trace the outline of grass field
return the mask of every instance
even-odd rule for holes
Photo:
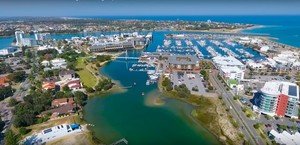
[[[76,68],[80,70],[76,72],[78,73],[83,84],[88,87],[94,87],[96,85],[97,81],[97,79],[92,72],[91,72],[87,69],[87,65],[84,62],[84,58],[80,58],[77,60],[77,64]]]

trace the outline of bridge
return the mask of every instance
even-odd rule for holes
[[[121,139],[111,144],[112,145],[117,145],[123,142],[126,144],[128,144],[128,141],[124,138]]]
[[[141,58],[137,57],[112,57],[115,59],[120,59],[131,60],[129,59],[134,60],[139,60]]]

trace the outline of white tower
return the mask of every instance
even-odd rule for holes
[[[18,46],[22,46],[23,36],[24,32],[22,31],[17,31],[15,32],[16,42],[17,47]]]

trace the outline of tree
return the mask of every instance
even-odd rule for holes
[[[69,87],[67,86],[69,85],[64,85],[63,87],[63,91],[66,92],[67,92],[71,91]]]
[[[19,140],[19,136],[15,134],[12,130],[8,129],[5,133],[5,145],[20,145],[18,144]]]
[[[24,127],[20,127],[22,128],[19,128],[19,133],[22,135],[24,135],[30,132],[31,130]]]
[[[285,125],[280,125],[279,127],[284,130],[287,130],[287,126]]]
[[[162,86],[166,87],[167,86],[172,82],[167,78],[165,78],[162,82]]]
[[[258,129],[260,127],[260,123],[257,123],[252,126],[256,129]]]
[[[5,124],[4,120],[3,122],[1,118],[0,117],[0,132],[2,132],[4,128]]]
[[[23,82],[21,81],[25,80],[25,71],[17,71],[15,72],[14,72],[8,76],[10,80],[17,82]]]
[[[75,100],[78,105],[83,106],[85,105],[85,101],[87,100],[87,95],[80,91],[76,91],[74,94]]]
[[[168,91],[172,91],[173,89],[173,88],[172,84],[168,84],[166,87],[167,92]]]
[[[92,93],[96,91],[92,88],[90,87],[87,87],[86,90],[88,93]]]
[[[0,100],[2,100],[8,97],[13,95],[13,90],[11,86],[6,86],[8,87],[4,87],[0,88]]]
[[[16,99],[15,98],[11,98],[9,101],[9,106],[14,106],[18,103]]]
[[[12,71],[11,67],[9,65],[4,62],[0,62],[0,74],[2,74],[11,73]]]

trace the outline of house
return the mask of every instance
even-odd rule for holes
[[[0,89],[2,87],[6,87],[10,85],[9,82],[10,81],[8,77],[8,75],[4,75],[0,76]]]
[[[45,90],[55,90],[56,86],[54,82],[48,81],[44,81],[42,85],[42,89]]]
[[[50,66],[50,62],[46,60],[45,60],[41,62],[41,65],[46,67],[49,66]]]
[[[67,67],[67,61],[66,63],[65,59],[59,58],[55,59],[54,59],[50,61],[51,65],[52,65],[52,69],[56,69],[65,68]]]
[[[70,78],[72,79],[67,79],[60,81],[56,82],[56,85],[59,85],[61,88],[62,90],[65,85],[66,85],[72,90],[74,90],[82,88],[82,84],[79,78]]]
[[[53,108],[54,107],[57,107],[70,104],[74,104],[74,98],[62,98],[60,99],[54,99],[51,104]]]
[[[49,113],[51,113],[53,117],[55,117],[59,115],[74,113],[75,111],[76,105],[72,104],[68,104],[66,105],[60,106],[60,107],[45,111],[42,112],[39,116],[43,117],[44,116]]]
[[[63,81],[66,80],[72,80],[70,79],[75,78],[75,72],[72,70],[61,70],[59,74],[59,78]]]
[[[73,90],[82,88],[82,85],[79,79],[74,79],[68,82],[67,83],[68,87]]]

